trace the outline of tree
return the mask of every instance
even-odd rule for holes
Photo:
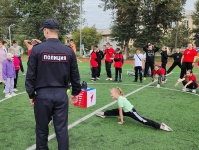
[[[175,48],[186,47],[189,42],[191,42],[190,39],[191,34],[191,30],[183,25],[178,25],[172,29],[171,30],[170,34],[168,36],[168,40],[166,44],[164,44],[170,47]]]
[[[110,9],[117,14],[113,17],[115,23],[112,28],[112,35],[118,42],[126,47],[130,39],[134,39],[134,46],[141,47],[148,42],[155,44],[159,43],[160,41],[171,27],[171,22],[173,22],[181,20],[182,16],[183,5],[185,4],[186,0],[175,0],[177,1],[169,0],[128,0],[130,1],[122,0],[102,0],[104,9]]]
[[[17,10],[15,6],[14,4],[13,6],[13,0],[0,0],[0,19],[1,17],[0,26],[0,35],[1,39],[0,40],[4,40],[5,38],[9,38],[8,35],[8,27],[12,24],[16,23],[18,19],[17,16],[18,16],[17,14]]]
[[[194,28],[192,32],[195,34],[194,37],[195,43],[198,47],[199,43],[199,0],[197,0],[195,4],[195,11],[192,16],[193,20],[193,25],[194,23],[196,27]]]
[[[90,27],[92,28],[86,27],[85,26],[82,30],[82,44],[84,44],[84,47],[88,49],[91,49],[89,48],[93,45],[97,45],[101,39],[102,35],[99,33],[98,33],[96,28],[95,27],[95,26]],[[79,47],[80,45],[80,31],[79,29],[77,30],[76,31],[72,33],[72,37],[76,45],[77,49],[81,48]]]
[[[28,38],[33,38],[44,39],[42,32],[39,32],[39,28],[41,28],[45,20],[51,18],[57,19],[60,22],[61,26],[60,34],[60,38],[63,38],[64,35],[73,31],[76,29],[79,23],[79,10],[80,0],[47,0],[43,1],[37,0],[28,0],[24,1],[20,0],[10,0],[6,1],[4,0],[0,0],[1,1],[2,1],[4,5],[0,7],[4,8],[0,10],[0,18],[2,18],[2,15],[5,20],[4,26],[8,27],[12,21],[16,24],[14,32],[16,36],[21,35]],[[8,1],[8,6],[7,4]]]

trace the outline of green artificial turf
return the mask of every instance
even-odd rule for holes
[[[199,150],[199,139],[198,128],[199,122],[198,117],[199,113],[198,109],[199,103],[199,90],[196,94],[181,92],[182,86],[180,83],[178,87],[173,87],[179,77],[180,70],[176,67],[172,74],[167,77],[167,83],[160,88],[156,88],[157,82],[134,93],[127,97],[141,116],[151,119],[160,123],[163,122],[169,125],[174,131],[172,132],[167,132],[151,128],[143,125],[130,118],[124,117],[125,124],[121,125],[117,124],[119,118],[115,117],[111,117],[103,119],[94,115],[69,130],[70,150],[142,150],[185,150],[189,149],[194,150]],[[0,103],[0,114],[1,118],[0,125],[0,149],[5,150],[23,150],[35,144],[35,124],[33,111],[33,107],[29,103],[27,94],[21,94],[6,100]],[[124,65],[123,70],[123,83],[115,83],[111,81],[106,81],[106,76],[104,64],[102,62],[102,70],[101,79],[95,83],[90,81],[90,68],[89,63],[78,63],[81,77],[81,82],[85,80],[88,84],[88,87],[96,88],[97,94],[97,102],[94,106],[87,108],[74,107],[71,103],[69,106],[69,125],[113,101],[110,97],[109,89],[117,86],[123,89],[124,93],[127,94],[146,85],[152,81],[148,76],[147,80],[142,83],[133,83],[134,76],[127,76],[125,71],[133,71],[132,65]],[[18,93],[24,92],[25,90],[24,84],[25,77],[19,72]],[[49,146],[50,150],[57,150],[57,142],[55,138],[49,142]],[[104,110],[117,108],[117,104],[112,105]],[[50,126],[50,135],[54,133],[53,126]],[[4,99],[4,94],[0,94],[0,100]],[[112,66],[112,73],[114,78],[114,69]],[[3,85],[1,85],[0,90],[3,91]],[[26,63],[24,60],[24,66],[26,70]],[[197,68],[194,68],[194,72],[197,72]]]

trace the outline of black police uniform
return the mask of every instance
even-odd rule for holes
[[[29,99],[35,99],[34,108],[35,117],[36,123],[36,144],[37,150],[44,150],[48,149],[47,143],[48,139],[48,132],[49,134],[48,124],[52,116],[54,123],[55,131],[58,143],[58,150],[69,150],[68,137],[68,97],[66,93],[68,86],[69,79],[72,85],[72,95],[78,95],[81,89],[80,81],[80,77],[78,69],[76,57],[72,49],[62,44],[58,39],[54,38],[50,38],[45,42],[41,44],[34,46],[31,54],[28,61],[28,68],[26,78],[26,90],[29,95]]]

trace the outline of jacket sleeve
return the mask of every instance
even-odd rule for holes
[[[161,54],[163,58],[167,59],[168,57],[166,50],[165,52],[162,52]]]
[[[101,50],[101,61],[104,57],[104,54]]]
[[[160,50],[160,48],[155,46],[154,47],[154,51],[156,52]]]
[[[148,46],[149,45],[147,45],[143,47],[143,49],[146,53],[148,49],[147,50]]]
[[[114,61],[118,62],[121,61],[121,58],[114,58]]]
[[[34,50],[34,47],[33,50],[30,56],[29,57],[27,65],[27,71],[25,84],[26,90],[28,94],[30,99],[31,99],[35,98],[35,87],[37,72],[36,68],[37,64],[37,56]]]
[[[80,78],[77,62],[77,60],[74,52],[72,52],[70,67],[70,81],[72,85],[72,91],[71,95],[74,95],[75,96],[79,94],[81,90]]]

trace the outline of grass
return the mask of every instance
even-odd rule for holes
[[[143,125],[129,118],[125,117],[125,122],[122,126],[117,124],[118,120],[117,117],[112,117],[103,119],[96,116],[93,116],[69,130],[70,150],[133,150],[131,149],[138,150],[185,150],[189,149],[194,150],[198,150],[199,146],[198,123],[199,125],[198,115],[199,115],[198,111],[199,101],[198,102],[199,90],[196,94],[181,92],[182,86],[174,87],[174,85],[179,77],[179,69],[175,68],[174,73],[167,77],[168,82],[160,88],[156,88],[156,83],[137,92],[127,97],[135,107],[140,115],[158,122],[164,122],[170,126],[174,131],[172,132],[167,132],[154,129]],[[27,148],[35,143],[35,124],[33,112],[33,107],[29,105],[28,97],[27,94],[22,94],[6,100],[0,103],[1,124],[0,131],[0,149],[7,150],[22,150]],[[74,122],[113,101],[109,95],[109,89],[118,86],[127,94],[151,82],[149,77],[143,84],[138,83],[133,83],[134,77],[125,75],[127,70],[132,71],[132,65],[125,64],[123,70],[123,83],[114,83],[110,81],[105,81],[106,76],[105,71],[104,64],[102,64],[102,69],[101,80],[94,83],[90,83],[89,67],[89,63],[79,63],[79,68],[81,76],[81,81],[86,81],[89,87],[97,88],[97,104],[89,108],[85,108],[75,107],[70,104],[69,109],[69,125]],[[25,91],[24,82],[25,78],[20,71],[18,88],[20,93]],[[48,142],[50,150],[56,150],[57,148],[56,138]],[[50,128],[50,134],[54,133],[53,125]],[[116,104],[106,109],[117,108]],[[0,100],[4,98],[3,94],[0,95]],[[3,85],[1,85],[0,90],[3,91]],[[26,67],[26,61],[24,61],[24,67]],[[196,67],[193,72],[197,72]]]

